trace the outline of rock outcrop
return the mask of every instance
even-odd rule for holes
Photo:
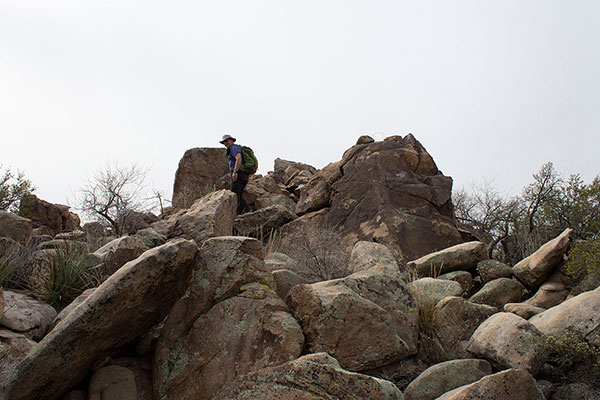
[[[0,236],[2,237],[9,238],[22,245],[27,245],[32,236],[33,229],[31,220],[24,218],[3,210],[0,210]]]
[[[57,314],[56,310],[51,306],[32,297],[24,294],[4,289],[5,309],[0,321],[0,325],[22,334],[31,339],[40,340],[46,333]]]
[[[242,236],[248,236],[261,238],[266,237],[273,231],[288,222],[293,220],[298,217],[287,207],[281,204],[277,204],[237,216],[234,222],[234,230],[237,235]]]
[[[475,268],[478,263],[487,258],[487,246],[483,243],[475,241],[460,244],[435,252],[426,255],[418,259],[408,263],[408,268],[413,269],[417,272],[419,276],[434,276],[460,270],[467,271]]]
[[[341,368],[337,361],[326,353],[316,353],[307,355],[282,365],[265,369],[252,373],[233,382],[215,397],[215,400],[261,400],[280,399],[309,400],[317,398],[336,400],[402,400],[402,393],[391,382],[361,374],[348,372]]]
[[[26,194],[22,199],[20,203],[19,214],[22,216],[31,220],[34,228],[45,227],[49,229],[54,235],[63,232],[70,232],[79,228],[81,222],[79,216],[69,211],[71,207],[60,204],[53,204],[38,198],[32,194]]]
[[[146,332],[154,325],[162,320],[174,303],[184,292],[189,285],[198,248],[193,242],[181,239],[148,251],[137,259],[126,264],[102,284],[82,304],[77,307],[46,336],[12,373],[5,383],[4,391],[11,400],[39,398],[54,399],[85,377],[88,367],[97,360],[107,355]]]
[[[196,199],[209,192],[216,190],[227,188],[230,183],[229,174],[229,169],[227,161],[225,148],[193,148],[186,151],[180,161],[175,176],[172,201],[173,207],[177,209],[187,208],[191,206]]]

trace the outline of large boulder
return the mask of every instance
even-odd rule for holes
[[[161,381],[157,393],[161,399],[210,399],[235,378],[267,367],[274,366],[293,360],[300,356],[304,342],[302,330],[283,302],[272,289],[258,283],[251,283],[241,287],[238,294],[234,297],[221,301],[195,321],[194,326],[185,339],[180,355],[171,367],[169,376],[160,375]]]
[[[126,264],[95,290],[87,299],[56,326],[16,368],[4,385],[5,394],[12,400],[38,398],[55,399],[86,376],[88,368],[97,360],[103,358],[142,335],[164,318],[175,302],[185,291],[189,285],[198,248],[193,242],[181,239],[147,251],[137,259]]]
[[[289,313],[285,304],[275,295],[273,278],[264,265],[262,244],[258,240],[246,237],[220,237],[207,240],[202,245],[195,269],[193,281],[187,294],[175,304],[166,320],[156,347],[153,363],[154,391],[159,398],[186,398],[193,395],[204,399],[237,375],[286,361],[299,355],[302,347],[302,333],[297,323]],[[196,384],[201,379],[202,385]]]
[[[120,229],[120,234],[134,235],[140,230],[150,228],[153,223],[159,221],[159,218],[151,212],[141,212],[129,210],[120,214],[119,218],[117,219],[117,223]]]
[[[460,284],[463,290],[463,293],[469,293],[474,286],[472,274],[467,271],[453,271],[439,276],[438,279],[448,280],[456,282]]]
[[[277,204],[237,216],[234,222],[234,230],[236,234],[241,236],[266,237],[277,228],[298,217],[287,207],[281,204]]]
[[[181,237],[193,240],[199,245],[205,240],[211,237],[222,236],[227,236],[232,234],[233,224],[236,214],[237,199],[235,194],[228,190],[221,190],[207,195],[195,201],[191,207],[169,217],[167,221],[167,238]]]
[[[77,297],[68,305],[57,314],[52,323],[51,328],[55,326],[61,321],[67,317],[72,311],[82,303],[94,292],[95,288],[87,289]]]
[[[451,201],[452,179],[443,175],[437,168],[432,158],[418,141],[410,134],[405,137],[395,136],[387,138],[383,141],[356,145],[346,151],[340,163],[342,173],[336,181],[331,184],[329,207],[314,212],[325,213],[325,227],[338,229],[343,238],[342,244],[349,250],[358,240],[375,241],[389,247],[399,260],[413,260],[430,253],[462,242],[454,217]]]
[[[173,207],[177,209],[186,208],[190,207],[196,199],[207,193],[215,190],[227,188],[229,184],[229,168],[224,148],[193,148],[186,151],[180,161],[175,176],[172,201]]]
[[[294,177],[302,174],[308,177],[314,175],[317,171],[317,169],[309,165],[304,163],[285,160],[278,158],[274,160],[274,164],[273,177],[278,184],[286,185],[287,186]]]
[[[112,241],[95,251],[93,255],[97,260],[103,263],[103,267],[99,271],[100,275],[105,278],[111,275],[129,261],[136,259],[148,249],[146,245],[138,238],[134,236],[123,236]]]
[[[384,273],[375,268],[355,273],[345,278],[295,286],[289,292],[287,300],[293,313],[300,322],[306,337],[308,353],[326,352],[336,358],[342,367],[354,371],[359,371],[375,368],[404,359],[417,352],[417,339],[418,313],[415,301],[407,285],[399,276]]]
[[[467,350],[479,357],[485,358],[498,368],[518,368],[525,369],[533,375],[537,374],[544,361],[544,353],[543,349],[545,337],[535,326],[526,320],[512,313],[501,312],[492,316],[478,327],[471,337]]]
[[[299,190],[299,199],[295,210],[298,215],[302,215],[308,212],[319,210],[330,205],[331,185],[342,176],[341,165],[341,161],[329,164],[319,171],[304,185]]]
[[[498,278],[487,283],[476,293],[470,298],[470,301],[481,304],[486,304],[501,309],[507,303],[511,303],[520,302],[526,292],[525,288],[521,283],[514,279],[506,278]]]
[[[408,263],[408,267],[414,269],[419,276],[435,276],[449,272],[462,270],[467,271],[475,268],[479,262],[487,258],[487,246],[481,242],[475,241],[460,244],[429,254]]]
[[[545,311],[545,309],[540,307],[533,306],[529,304],[523,303],[508,303],[503,306],[503,311],[512,313],[517,315],[525,319],[529,319],[533,316]]]
[[[30,219],[24,218],[3,210],[0,210],[0,237],[4,237],[9,238],[23,245],[27,245],[32,236],[32,223]]]
[[[470,359],[461,359],[449,361],[434,365],[427,369],[408,385],[403,394],[405,400],[433,400],[446,393],[454,389],[464,385],[470,384],[492,373],[491,365],[486,360]]]
[[[294,212],[296,205],[295,201],[290,198],[290,193],[283,189],[281,185],[277,183],[272,175],[255,175],[250,178],[244,192],[244,197],[248,204],[255,210],[259,210],[270,206],[279,205],[286,207],[292,212]]]
[[[51,306],[28,295],[8,290],[4,290],[5,306],[4,312],[0,321],[0,325],[22,334],[35,340],[39,340],[45,335],[54,319],[57,315],[57,311]]]
[[[569,332],[574,332],[581,340],[594,333],[600,325],[600,288],[591,291],[585,292],[543,312],[531,317],[530,322],[543,333],[549,336],[559,336]]]
[[[293,271],[285,269],[273,270],[272,274],[276,284],[276,291],[279,296],[282,300],[285,300],[290,289],[295,286],[299,284],[303,284],[307,283],[305,279],[301,277]]]
[[[348,269],[351,273],[367,270],[376,267],[382,271],[391,274],[399,274],[399,269],[398,264],[392,252],[384,245],[377,243],[365,241],[359,241],[354,246],[351,253]]]
[[[461,297],[450,296],[445,298],[437,303],[433,312],[432,322],[434,331],[445,356],[450,359],[455,358],[469,358],[469,354],[466,350],[469,340],[476,329],[486,320],[492,315],[498,312],[497,308],[485,305],[473,303]]]
[[[79,217],[75,214],[69,211],[70,207],[65,205],[57,204],[53,204],[40,199],[31,193],[23,197],[20,204],[19,213],[22,216],[31,220],[34,228],[41,227],[46,227],[54,234],[73,231],[79,228],[81,222]]]
[[[307,355],[279,366],[263,369],[240,378],[233,382],[216,395],[214,400],[264,400],[277,399],[286,400],[290,399],[299,400],[325,399],[336,400],[402,400],[403,396],[399,389],[391,382],[365,375],[345,371],[335,359],[325,353]]]
[[[509,266],[501,262],[496,260],[489,259],[481,261],[477,264],[476,269],[478,273],[481,278],[481,283],[484,284],[493,280],[500,278],[512,278],[512,268]]]
[[[563,261],[565,253],[570,243],[570,236],[573,230],[568,227],[557,237],[541,246],[538,250],[518,263],[513,268],[513,273],[518,280],[528,287],[533,288],[539,287],[552,273],[559,265]]]
[[[557,271],[552,274],[548,280],[541,285],[535,295],[525,302],[530,305],[547,309],[556,306],[565,300],[569,294],[572,282],[571,279],[560,271]]]
[[[495,400],[545,400],[544,394],[538,387],[534,378],[527,371],[520,369],[509,369],[485,377],[471,384],[460,387],[437,398],[437,400],[480,400],[484,399]]]

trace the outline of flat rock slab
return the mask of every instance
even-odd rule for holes
[[[528,287],[532,288],[537,287],[545,281],[562,261],[566,250],[570,242],[570,236],[573,230],[568,228],[559,235],[559,236],[543,245],[535,252],[515,265],[513,268],[513,273],[517,279]]]
[[[326,352],[335,357],[344,368],[354,371],[358,371],[375,368],[404,359],[417,352],[417,338],[418,312],[414,298],[405,282],[395,275],[389,275],[374,269],[353,274],[345,278],[295,286],[290,291],[286,299],[295,317],[299,320],[306,338],[308,352]]]
[[[487,258],[487,246],[481,242],[474,241],[472,242],[462,243],[424,256],[408,263],[408,269],[413,268],[417,272],[419,276],[435,276],[453,271],[464,270],[466,271],[474,269],[479,262]]]
[[[127,263],[95,290],[82,304],[77,307],[46,336],[13,372],[6,383],[6,397],[12,400],[21,400],[37,398],[55,399],[86,376],[89,365],[122,346],[130,343],[164,318],[174,303],[189,286],[198,249],[194,242],[180,239],[148,251],[137,259]]]
[[[446,393],[454,389],[477,381],[485,376],[492,374],[492,367],[487,361],[475,359],[463,359],[449,361],[431,366],[422,373],[413,381],[408,386],[403,392],[405,400],[433,400]]]
[[[474,383],[458,388],[439,397],[437,400],[481,400],[485,399],[494,400],[546,400],[545,396],[538,387],[534,378],[526,371],[518,369],[510,369],[487,376]]]
[[[600,325],[600,288],[591,291],[583,293],[532,317],[529,321],[546,335],[553,336],[560,336],[570,331],[576,333],[579,338],[582,339],[593,333]]]
[[[0,325],[15,331],[23,333],[27,336],[35,340],[39,340],[45,335],[57,314],[56,310],[51,306],[32,297],[24,294],[7,290],[4,290],[5,306],[4,312],[0,321]]]
[[[524,369],[536,376],[544,361],[544,353],[543,348],[545,337],[535,326],[526,320],[514,314],[501,312],[494,315],[479,326],[470,339],[468,350],[475,355],[486,359],[499,368],[517,368]]]
[[[233,382],[221,392],[215,396],[215,400],[310,400],[318,399],[339,400],[402,400],[403,396],[399,389],[391,382],[365,375],[350,372],[343,370],[335,359],[325,353],[310,354],[279,366],[265,369],[252,373]]]

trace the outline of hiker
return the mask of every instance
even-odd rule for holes
[[[242,168],[244,164],[242,149],[240,146],[235,144],[236,139],[229,135],[224,134],[220,143],[226,146],[227,150],[226,152],[228,159],[232,182],[231,189],[237,196],[238,202],[236,211],[238,215],[243,213],[252,211],[250,207],[243,197],[243,192],[249,180],[249,174]]]

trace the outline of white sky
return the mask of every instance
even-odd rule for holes
[[[94,171],[113,161],[151,167],[150,182],[170,196],[177,163],[188,147],[217,147],[222,133],[230,133],[255,150],[263,173],[272,169],[276,157],[309,163],[319,168],[335,160],[364,133],[377,138],[412,132],[432,155],[441,170],[454,178],[456,188],[487,177],[507,192],[516,193],[545,161],[553,161],[557,170],[566,173],[580,172],[587,183],[600,171],[600,1],[505,0],[441,1],[284,1],[280,0],[226,1],[56,1],[0,0],[0,164],[24,171],[38,189],[38,196],[53,202],[67,203]]]

